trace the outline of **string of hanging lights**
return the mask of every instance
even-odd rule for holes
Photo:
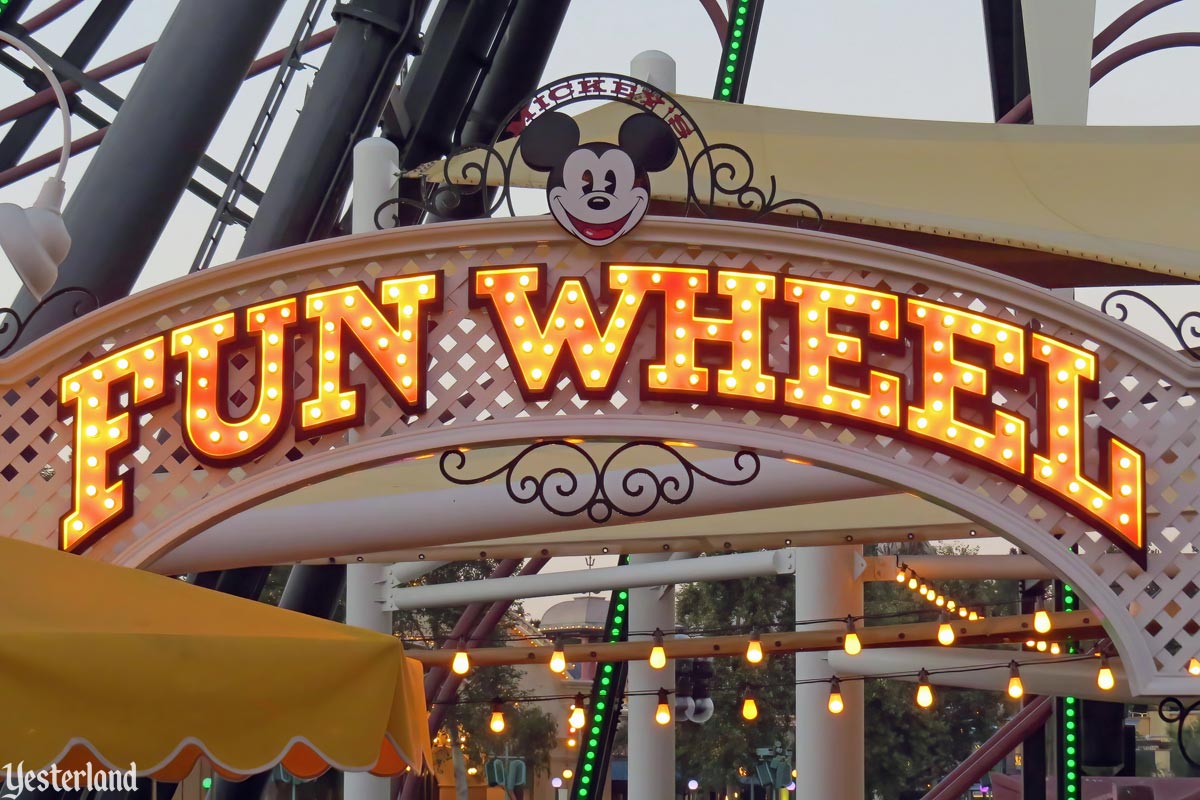
[[[977,604],[965,605],[937,588],[932,582],[923,578],[905,563],[901,563],[897,560],[896,582],[907,587],[937,608],[945,611],[948,615],[957,613],[960,618],[973,622],[985,618],[982,610],[985,606]],[[1040,633],[1050,632],[1050,617],[1041,608],[1041,616],[1035,618],[1035,628]],[[1047,626],[1044,631],[1037,627],[1039,624]]]
[[[1004,669],[1009,673],[1004,692],[1010,699],[1019,700],[1025,695],[1020,672],[1021,666],[1035,665],[1046,666],[1044,661],[1023,662],[1013,659],[1006,662],[929,670],[923,667],[916,671],[888,673],[879,675],[802,679],[787,683],[741,687],[738,691],[741,717],[751,723],[760,716],[756,689],[829,684],[828,712],[835,715],[843,713],[846,706],[841,690],[842,682],[873,679],[916,679],[917,685],[914,700],[917,706],[924,709],[932,708],[936,701],[932,678],[936,676]],[[551,702],[572,699],[568,721],[571,731],[580,730],[586,720],[585,698],[582,694],[529,696],[512,701],[497,697],[490,700],[460,700],[434,701],[435,705],[451,706],[490,703],[489,729],[497,734],[503,733],[507,726],[504,711],[509,702]],[[1097,648],[1086,654],[1063,659],[1052,663],[1061,664],[1098,658],[1097,685],[1103,692],[1115,689],[1115,679],[1107,653]],[[652,696],[657,699],[654,718],[658,725],[669,725],[673,719],[670,697],[674,692],[665,688],[655,690],[627,691],[620,697]],[[731,690],[713,689],[713,693],[723,693]]]

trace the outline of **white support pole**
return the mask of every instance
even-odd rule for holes
[[[385,596],[385,607],[391,610],[460,606],[469,603],[601,591],[614,588],[660,587],[677,583],[726,580],[791,573],[794,569],[795,550],[787,549],[677,560],[679,553],[657,559],[652,563],[633,563],[623,566],[474,581],[413,587],[403,586],[389,589]]]
[[[829,685],[824,683],[800,685],[796,689],[796,800],[865,800],[863,683],[855,681],[840,685],[845,707],[839,716],[828,712]],[[843,617],[862,614],[862,585],[854,580],[855,555],[861,555],[861,548],[853,546],[807,548],[797,554],[795,569],[796,619]],[[796,680],[833,677],[827,653],[796,653]],[[823,626],[835,630],[844,627],[841,622]],[[804,626],[809,632],[820,627]]]
[[[1021,8],[1035,124],[1087,125],[1087,118],[1096,0],[1022,0]]]
[[[628,796],[632,798],[675,798],[675,720],[664,726],[657,724],[654,718],[658,700],[655,694],[659,688],[674,691],[674,663],[670,661],[663,670],[653,670],[646,661],[629,662],[627,687],[634,696],[629,697],[627,719],[628,741]],[[671,585],[663,592],[651,587],[630,590],[629,631],[646,632],[659,628],[668,636],[673,636],[675,624],[675,587]],[[667,554],[647,554],[630,557],[631,564],[661,565],[670,558]],[[649,640],[651,635],[631,635],[630,641]],[[674,699],[672,694],[670,705],[674,716]]]
[[[356,144],[353,154],[353,192],[352,231],[357,233],[375,230],[374,210],[392,196],[399,157],[396,145],[384,138],[369,138]],[[382,594],[387,585],[387,564],[365,563],[347,565],[346,586],[346,624],[392,635],[392,614],[383,610]],[[390,780],[366,773],[348,773],[343,774],[343,797],[347,800],[389,800]]]

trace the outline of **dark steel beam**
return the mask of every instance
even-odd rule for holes
[[[1020,0],[982,0],[985,38],[987,50],[995,120],[999,120],[1030,92],[1028,68]]]
[[[323,238],[333,229],[349,188],[353,144],[374,132],[405,57],[417,48],[417,36],[424,0],[359,0],[338,5],[334,12],[338,22],[336,33],[247,233],[239,255],[245,256]]]
[[[86,67],[130,5],[133,0],[101,0],[62,55],[63,60],[79,68]],[[53,107],[45,106],[16,121],[0,143],[0,170],[7,169],[17,164],[35,138],[39,134],[54,111]],[[35,93],[47,87],[47,81],[40,71],[36,71],[25,82]]]
[[[74,242],[54,288],[77,286],[90,290],[103,305],[125,296],[130,292],[224,114],[234,98],[254,57],[268,34],[284,0],[181,0],[87,171],[80,177],[63,215]],[[46,304],[23,332],[21,342],[25,344],[73,317],[73,302]],[[20,316],[28,315],[36,301],[23,289],[12,305]]]

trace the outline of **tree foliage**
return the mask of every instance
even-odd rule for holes
[[[922,789],[935,783],[989,737],[1016,708],[1001,692],[1003,676],[997,676],[997,692],[936,688],[935,708],[927,710],[915,706],[915,685],[900,681],[872,680],[865,682],[866,797],[895,800],[903,790]],[[712,686],[716,712],[708,724],[678,723],[676,739],[677,766],[683,779],[696,778],[704,787],[736,786],[741,768],[753,774],[756,749],[781,745],[790,752],[794,741],[794,658],[770,657],[754,668],[743,659],[715,658]],[[677,593],[677,620],[690,633],[713,634],[790,629],[796,621],[794,580],[787,575],[682,586]],[[913,593],[894,582],[866,583],[863,602],[868,624],[900,624],[934,619],[937,615]],[[963,602],[978,604],[1004,603],[1016,600],[1015,583],[999,581],[946,581],[938,585]],[[741,689],[755,684],[760,716],[753,724],[743,721],[740,714]],[[954,546],[934,550],[924,543],[903,547],[903,553],[971,554],[973,549]]]
[[[458,703],[447,710],[443,727],[450,738],[451,746],[460,745],[469,764],[481,765],[490,756],[510,755],[523,757],[530,774],[549,770],[549,757],[557,743],[557,725],[554,717],[534,703],[521,702],[530,695],[521,688],[521,670],[510,666],[477,667],[463,680],[457,695]],[[446,641],[463,612],[464,608],[431,608],[394,613],[393,618],[394,632],[403,639],[420,645],[439,646]],[[469,581],[485,579],[494,569],[493,561],[473,561],[448,564],[431,572],[413,585]],[[494,698],[503,698],[506,728],[499,736],[490,730],[491,703]],[[504,622],[488,640],[472,643],[480,647],[503,645]],[[519,617],[523,611],[517,602],[508,612],[507,619]]]

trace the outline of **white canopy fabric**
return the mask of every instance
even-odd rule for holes
[[[755,163],[756,184],[765,189],[772,174],[778,182],[776,201],[798,196],[816,202],[830,220],[914,231],[1056,253],[1190,279],[1200,279],[1200,238],[1195,234],[1200,217],[1200,129],[1193,127],[1113,127],[1006,125],[860,117],[731,104],[684,96],[680,103],[695,117],[709,144],[728,143],[743,148]],[[614,141],[621,121],[631,112],[627,106],[608,102],[577,115],[582,141]],[[651,176],[655,199],[681,201],[686,198],[686,172],[678,159],[669,171]],[[532,171],[517,157],[510,184],[517,187],[545,187],[545,173]],[[413,172],[439,181],[443,173],[440,161]],[[488,183],[499,184],[500,170],[491,168]],[[497,148],[508,157],[513,147],[511,140]],[[717,198],[722,205],[737,206],[733,198]],[[799,207],[780,209],[784,213],[800,213]]]

